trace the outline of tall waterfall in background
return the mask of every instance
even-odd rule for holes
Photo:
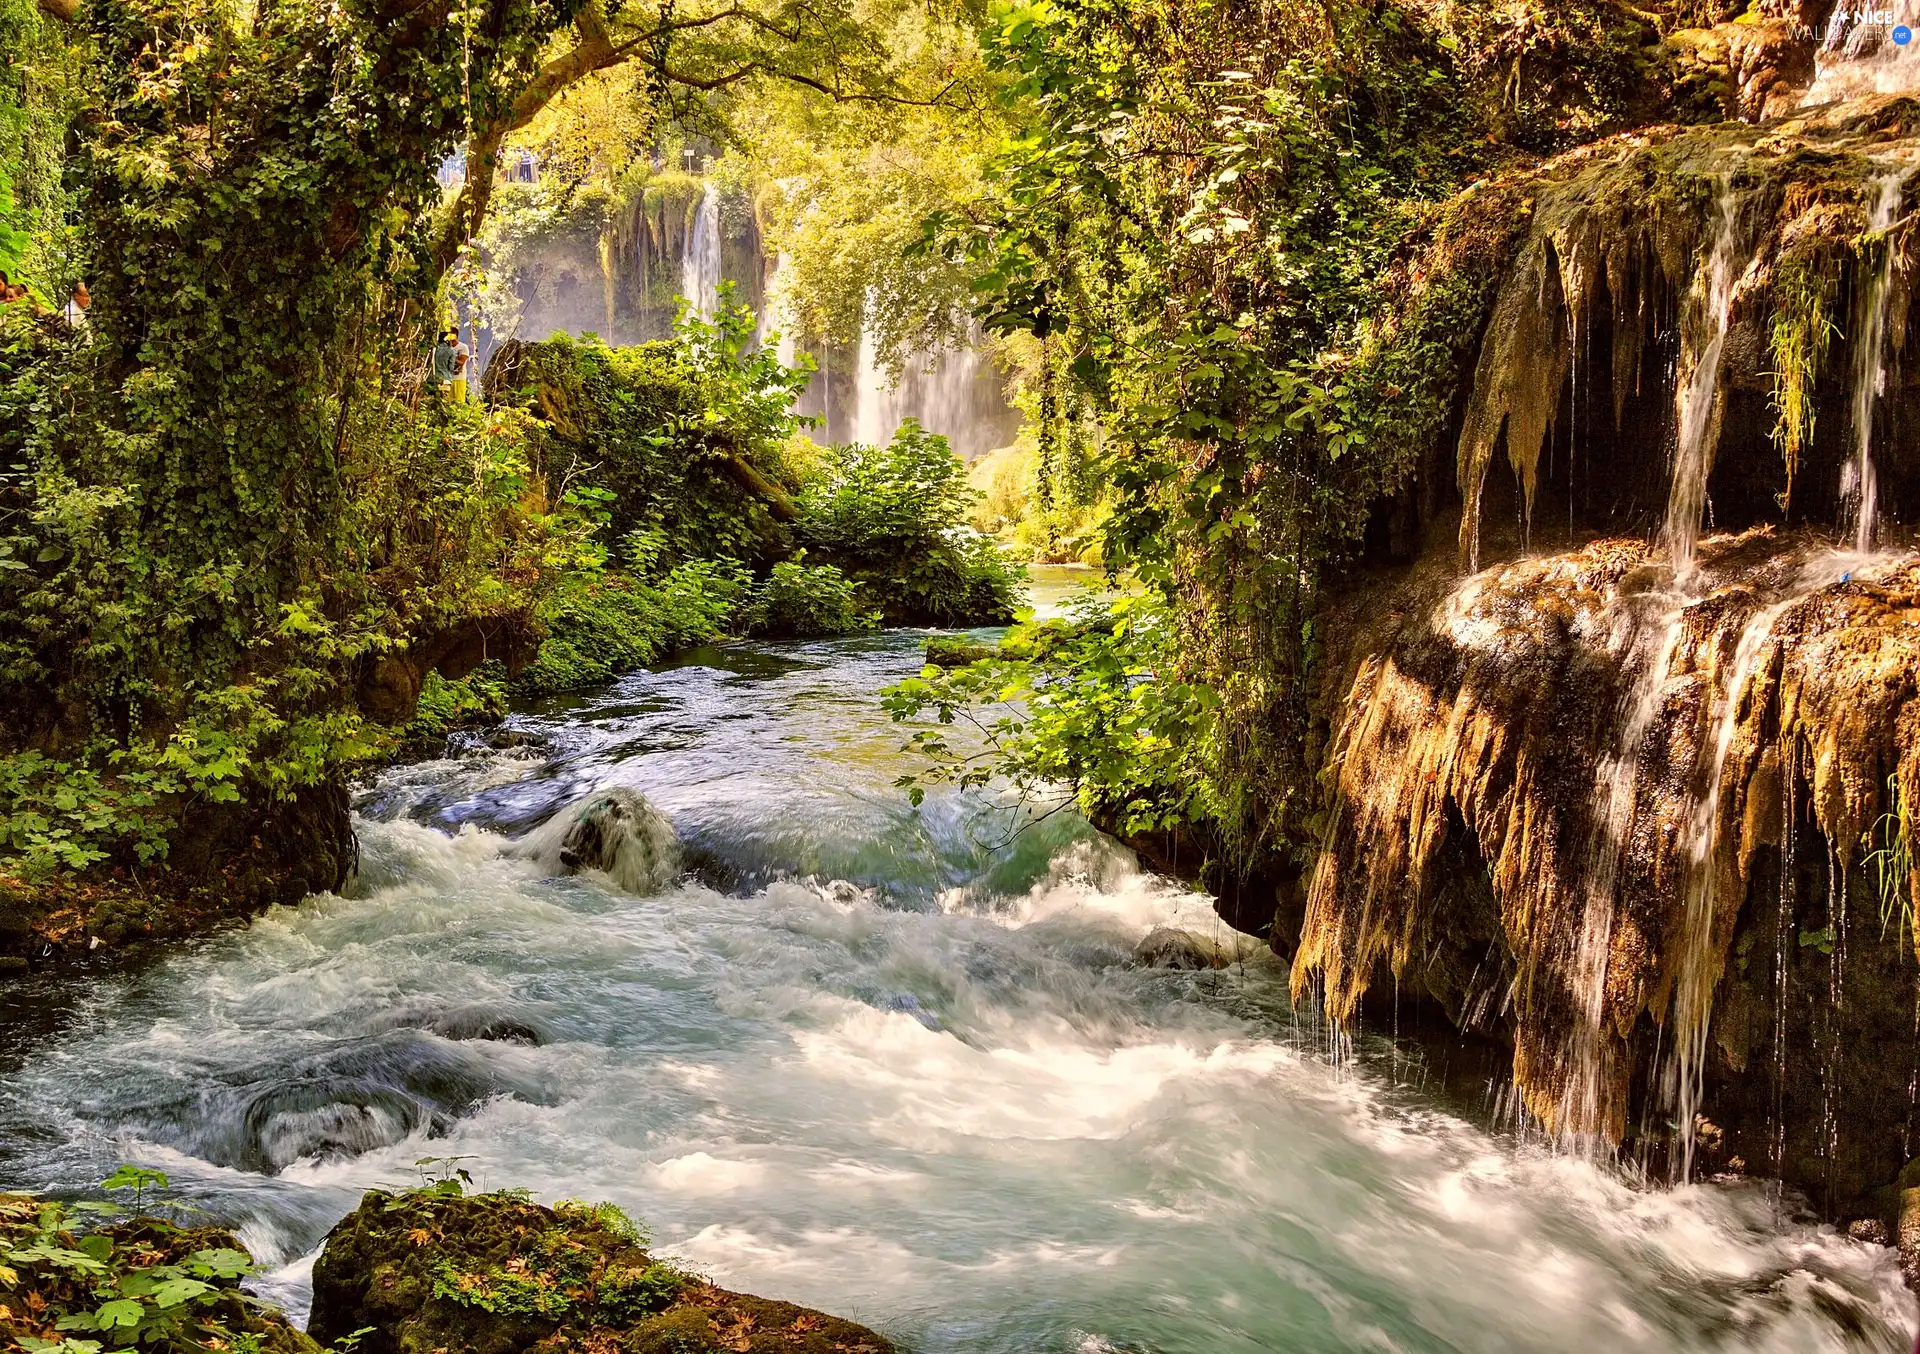
[[[1854,548],[1862,553],[1872,549],[1878,512],[1878,483],[1872,452],[1875,410],[1886,381],[1888,315],[1892,289],[1894,245],[1883,237],[1898,219],[1907,170],[1890,168],[1875,180],[1875,196],[1869,219],[1869,233],[1879,236],[1880,264],[1870,273],[1855,302],[1856,316],[1850,337],[1851,357],[1850,372],[1853,454],[1844,473],[1841,496],[1853,507]]]
[[[956,452],[970,460],[1011,442],[1018,431],[1019,417],[1007,402],[1002,379],[979,349],[971,344],[909,354],[896,382],[880,365],[871,331],[862,333],[856,376],[855,440],[871,445],[885,445],[905,420],[913,418],[930,431],[946,436]]]
[[[711,320],[718,311],[718,295],[722,274],[722,244],[719,217],[719,197],[715,186],[707,184],[697,210],[693,228],[688,236],[682,262],[681,294],[702,318]]]

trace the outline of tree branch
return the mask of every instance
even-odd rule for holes
[[[38,0],[39,8],[47,15],[62,22],[71,23],[78,19],[78,0]]]

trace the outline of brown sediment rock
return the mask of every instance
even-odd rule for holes
[[[641,1236],[611,1207],[564,1204],[550,1210],[511,1194],[470,1196],[429,1190],[396,1196],[376,1191],[334,1229],[315,1268],[311,1332],[328,1343],[364,1330],[358,1348],[368,1354],[423,1354],[444,1349],[480,1354],[576,1351],[604,1354],[721,1354],[893,1354],[893,1344],[862,1326],[790,1303],[730,1292],[654,1259]]]
[[[1487,473],[1501,452],[1517,477],[1522,512],[1531,520],[1539,488],[1541,460],[1570,411],[1565,393],[1574,377],[1585,398],[1610,406],[1614,433],[1630,432],[1629,404],[1655,397],[1671,402],[1675,354],[1683,383],[1701,345],[1707,315],[1697,279],[1720,196],[1733,204],[1739,265],[1723,382],[1765,391],[1779,409],[1789,482],[1805,429],[1799,421],[1824,348],[1825,312],[1804,316],[1814,341],[1805,355],[1791,346],[1797,306],[1830,306],[1836,292],[1798,285],[1801,278],[1829,281],[1879,245],[1866,237],[1872,180],[1891,166],[1920,167],[1920,103],[1885,96],[1798,114],[1760,126],[1648,127],[1568,152],[1502,184],[1509,209],[1524,224],[1497,292],[1460,427],[1455,472],[1465,501],[1460,541],[1463,557],[1475,561]],[[1904,217],[1893,245],[1900,252],[1890,330],[1897,346],[1906,329],[1908,222]]]
[[[1709,992],[1720,976],[1759,856],[1802,822],[1830,844],[1841,869],[1859,864],[1864,836],[1889,808],[1889,776],[1910,805],[1920,793],[1920,562],[1888,564],[1866,576],[1797,593],[1796,575],[1823,543],[1761,535],[1708,542],[1702,557],[1709,582],[1689,601],[1631,590],[1652,551],[1639,540],[1603,540],[1567,553],[1498,565],[1468,579],[1359,665],[1327,773],[1331,816],[1313,883],[1294,981],[1300,991],[1318,981],[1332,1015],[1348,1019],[1381,971],[1418,981],[1451,919],[1441,911],[1455,852],[1484,873],[1498,912],[1494,932],[1476,938],[1500,953],[1482,972],[1495,991],[1430,981],[1459,1024],[1499,1009],[1513,1029],[1515,1078],[1531,1111],[1551,1126],[1624,1135],[1635,1030],[1643,1015],[1671,1028],[1677,988],[1695,961]],[[1596,999],[1600,1087],[1586,1123],[1565,1122],[1576,1037]],[[1690,829],[1698,798],[1711,794],[1710,908],[1696,940],[1686,929],[1695,868]],[[1622,698],[1648,663],[1659,663],[1656,714],[1637,748],[1618,748]],[[1624,824],[1595,821],[1607,758],[1632,757],[1630,811]],[[1584,980],[1576,966],[1591,906],[1606,906],[1602,967]],[[1605,899],[1593,896],[1607,832],[1626,831]],[[1677,627],[1668,647],[1647,642],[1661,625]]]

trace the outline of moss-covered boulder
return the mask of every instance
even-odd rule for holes
[[[137,1347],[155,1354],[185,1354],[189,1351],[248,1348],[259,1354],[319,1354],[319,1346],[280,1315],[240,1292],[240,1278],[252,1268],[249,1256],[232,1235],[216,1227],[183,1228],[161,1218],[144,1217],[88,1231],[80,1224],[88,1218],[61,1204],[20,1194],[0,1194],[0,1349],[19,1350],[83,1340],[108,1349]]]
[[[729,1292],[649,1255],[645,1238],[615,1207],[566,1203],[548,1209],[511,1193],[468,1196],[433,1188],[400,1196],[374,1191],[331,1232],[315,1269],[310,1332],[327,1343],[361,1331],[361,1354],[518,1354],[522,1351],[592,1351],[596,1354],[700,1354],[704,1351],[749,1351],[753,1354],[892,1354],[892,1344],[863,1327],[791,1304]]]

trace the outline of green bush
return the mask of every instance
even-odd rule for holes
[[[751,634],[782,638],[838,635],[875,629],[881,620],[878,613],[861,607],[861,587],[833,565],[809,565],[802,557],[775,565],[768,578],[755,589],[744,627]]]
[[[858,582],[887,621],[952,627],[1004,623],[1013,619],[1023,569],[1009,561],[994,542],[965,525],[978,493],[967,483],[965,469],[944,438],[928,432],[909,419],[886,447],[836,446],[824,452],[817,478],[802,492],[797,532],[811,550]]]
[[[532,666],[516,681],[516,689],[541,695],[599,684],[650,663],[677,649],[710,642],[728,632],[733,613],[750,586],[746,571],[736,563],[701,560],[682,564],[651,583],[629,572],[610,571],[597,576],[583,576],[568,583],[541,610],[549,634]]]

